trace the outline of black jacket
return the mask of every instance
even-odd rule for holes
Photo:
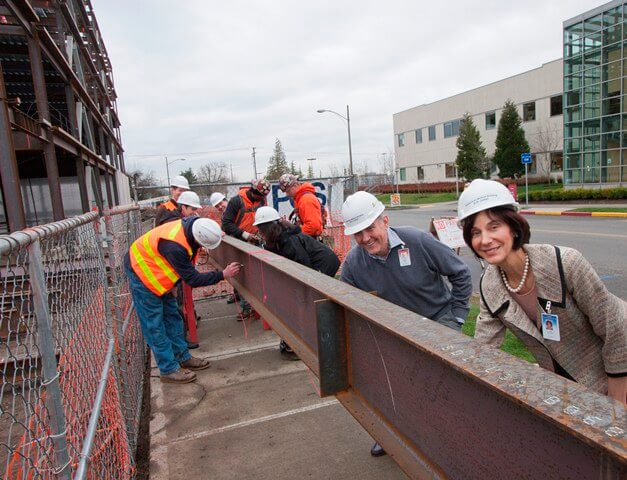
[[[283,231],[279,239],[277,248],[273,249],[269,248],[270,251],[325,274],[334,277],[339,268],[340,262],[336,254],[328,247],[319,241],[308,235],[301,232],[300,227],[294,226]]]

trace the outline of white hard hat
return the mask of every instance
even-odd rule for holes
[[[179,197],[177,201],[178,204],[186,205],[190,207],[197,208],[201,208],[200,200],[198,195],[191,191],[184,191]]]
[[[344,222],[346,235],[351,235],[359,232],[370,226],[381,214],[385,209],[384,205],[373,195],[364,191],[358,191],[347,198],[342,207],[342,215]]]
[[[211,194],[210,198],[210,202],[213,207],[215,207],[221,202],[226,199],[225,195],[219,192],[215,192]]]
[[[175,187],[182,188],[188,190],[190,189],[189,184],[189,183],[186,177],[182,176],[176,176],[170,181],[170,186]]]
[[[255,226],[260,224],[267,223],[280,219],[279,213],[274,208],[267,206],[262,206],[256,211],[255,216],[255,220],[253,224]]]
[[[509,207],[517,212],[519,205],[515,200],[508,188],[502,184],[493,180],[475,179],[470,184],[462,193],[459,198],[458,205],[458,222],[462,223],[465,219],[474,214],[494,207]]]
[[[218,247],[222,238],[222,231],[219,225],[213,220],[206,218],[197,218],[192,225],[192,233],[194,238],[199,244],[208,249],[214,249]]]

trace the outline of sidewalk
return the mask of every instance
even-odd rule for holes
[[[212,368],[197,373],[198,381],[185,385],[161,384],[154,363],[151,373],[150,474],[151,480],[232,479],[354,479],[403,479],[407,478],[389,456],[374,458],[368,453],[374,441],[333,397],[321,399],[314,388],[316,379],[302,362],[285,360],[278,351],[279,338],[271,331],[263,331],[261,321],[236,322],[236,307],[221,299],[197,302],[198,314],[202,317],[198,327],[201,348],[191,351],[193,355],[212,359]]]
[[[526,215],[566,216],[581,216],[627,218],[627,213],[606,211],[607,212],[581,212],[571,211],[580,208],[596,208],[600,209],[605,208],[623,208],[627,207],[627,203],[621,204],[622,203],[606,204],[599,203],[575,204],[541,204],[531,203],[528,207],[522,203],[520,213]]]

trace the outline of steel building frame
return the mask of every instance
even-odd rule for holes
[[[89,212],[88,181],[91,185],[98,207],[118,205],[120,201],[119,185],[116,180],[116,171],[125,171],[113,77],[111,65],[90,0],[0,0],[0,166],[5,204],[11,198],[11,208],[5,208],[9,230],[14,231],[26,227],[24,204],[21,194],[18,161],[20,152],[43,156],[54,221],[65,218],[59,169],[68,168],[75,172],[80,192],[80,201],[83,212]],[[93,166],[91,178],[86,174],[86,166]]]

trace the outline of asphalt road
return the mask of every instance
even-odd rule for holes
[[[610,291],[621,298],[627,300],[627,219],[595,217],[533,216],[525,216],[531,227],[531,242],[536,243],[545,243],[572,247],[582,252],[603,280]],[[387,211],[391,225],[410,225],[426,230],[432,217],[452,216],[456,215],[455,204],[448,203],[421,207],[417,209],[410,209],[394,211]],[[463,248],[460,254],[470,267],[472,272],[474,289],[478,292],[478,283],[481,273],[480,265],[468,248]]]

